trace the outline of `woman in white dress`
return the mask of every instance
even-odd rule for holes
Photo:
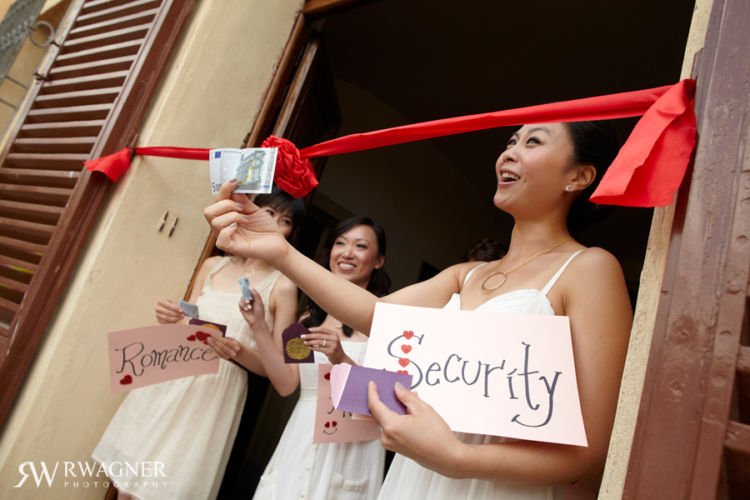
[[[93,458],[110,469],[111,464],[126,464],[155,463],[163,474],[156,479],[131,477],[111,478],[118,490],[118,499],[211,499],[216,498],[237,430],[247,392],[247,375],[238,364],[221,360],[219,373],[182,378],[131,391],[117,411],[92,454]],[[267,263],[259,259],[217,256],[207,259],[200,268],[190,300],[198,306],[200,319],[226,325],[226,337],[207,340],[212,348],[232,351],[235,361],[254,373],[266,375],[254,346],[253,333],[238,310],[237,303],[241,296],[238,279],[246,275],[269,306],[265,318],[270,328],[279,332],[294,321],[297,304],[297,290],[295,285]],[[281,235],[288,237],[302,217],[304,210],[302,203],[283,192],[260,196],[257,201]],[[186,321],[176,302],[161,299],[157,304],[155,312],[159,322],[165,324]]]
[[[280,236],[269,234],[270,223],[249,203],[236,212],[226,190],[204,213],[221,232],[217,244],[232,252],[268,259],[325,309],[362,332],[369,332],[376,300],[428,307],[445,307],[471,310],[479,308],[569,316],[581,406],[589,447],[581,447],[519,440],[510,442],[486,436],[454,434],[435,411],[406,388],[396,388],[397,395],[407,407],[407,415],[400,416],[385,408],[370,385],[370,408],[382,427],[382,445],[404,456],[395,459],[381,491],[381,498],[523,498],[551,498],[572,484],[595,491],[604,466],[632,319],[631,307],[622,271],[616,259],[602,248],[585,248],[570,236],[571,227],[580,220],[573,206],[589,207],[588,196],[617,153],[617,141],[609,124],[594,122],[525,125],[514,134],[496,162],[497,186],[493,205],[513,216],[514,224],[506,256],[488,264],[465,263],[452,266],[431,279],[379,299],[358,288],[342,282],[295,251]]]
[[[306,307],[301,321],[310,331],[303,340],[314,352],[315,364],[285,364],[282,353],[281,338],[273,337],[263,325],[263,301],[255,299],[251,305],[243,301],[241,308],[246,319],[256,333],[257,345],[270,381],[282,396],[289,395],[300,386],[300,396],[271,459],[262,476],[254,496],[255,500],[315,499],[320,500],[349,499],[375,500],[382,484],[385,453],[379,441],[313,444],[317,394],[318,363],[338,364],[343,362],[359,364],[364,360],[367,337],[329,315],[313,302]],[[385,262],[386,238],[383,228],[369,217],[352,217],[341,222],[330,233],[320,262],[336,276],[376,296],[386,295],[390,286],[390,280],[383,268]]]

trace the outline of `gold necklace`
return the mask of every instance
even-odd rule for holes
[[[502,263],[502,259],[498,264],[498,270],[492,273],[481,283],[481,290],[488,293],[496,290],[505,284],[506,281],[509,274],[523,267],[537,257],[550,252],[567,242],[572,240],[574,238],[567,238],[551,247],[536,253],[520,264],[507,271],[501,271],[499,268]],[[500,282],[496,285],[492,287],[487,286],[487,281],[496,276],[500,276],[501,278]]]

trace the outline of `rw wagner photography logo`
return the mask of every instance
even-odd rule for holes
[[[139,487],[144,487],[156,489],[165,487],[168,483],[164,463],[157,461],[142,461],[138,462],[116,461],[105,465],[94,461],[25,461],[18,464],[19,481],[12,488],[40,488],[57,486],[61,485],[65,488],[107,488],[112,485],[118,488]]]

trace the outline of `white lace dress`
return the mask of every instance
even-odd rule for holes
[[[189,499],[202,500],[216,498],[237,431],[247,392],[247,376],[243,368],[221,359],[219,373],[182,378],[131,391],[117,411],[92,454],[96,461],[116,471],[121,469],[119,464],[162,463],[157,466],[165,475],[147,478],[124,477],[115,485],[122,491],[142,499]],[[255,343],[248,325],[239,311],[240,292],[227,292],[214,289],[211,282],[214,275],[230,261],[227,256],[211,271],[197,300],[201,319],[227,325],[226,335],[254,347]],[[268,304],[271,291],[281,272],[276,271],[256,287],[264,302]],[[272,328],[272,318],[266,310],[266,320]]]
[[[423,499],[438,500],[470,499],[475,500],[493,499],[512,500],[550,500],[561,497],[562,492],[546,486],[523,487],[506,485],[501,482],[475,479],[457,479],[449,478],[423,467],[412,460],[400,455],[396,455],[385,479],[379,498],[381,500]],[[480,305],[476,309],[511,313],[540,314],[554,315],[554,311],[548,299],[547,294],[569,263],[580,251],[571,255],[541,291],[534,289],[521,289],[493,297]],[[502,443],[504,438],[482,435],[455,433],[462,442],[473,444]],[[444,308],[454,310],[461,310],[461,298],[459,294],[454,294]],[[473,270],[467,274],[464,283],[468,280]]]
[[[254,500],[281,500],[304,499],[327,500],[373,500],[377,497],[382,481],[385,455],[379,440],[367,442],[313,444],[317,391],[318,363],[330,363],[325,355],[315,351],[315,364],[300,364],[300,396],[281,438],[255,492]],[[356,364],[363,363],[367,342],[342,341],[342,348]]]

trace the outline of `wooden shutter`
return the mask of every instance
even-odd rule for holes
[[[83,160],[117,151],[132,141],[169,54],[193,4],[194,0],[74,0],[59,30],[60,35],[38,72],[40,77],[17,125],[0,156],[0,381],[0,423],[4,421],[60,298],[87,235],[110,188],[110,182],[98,174],[92,176],[83,169]]]

